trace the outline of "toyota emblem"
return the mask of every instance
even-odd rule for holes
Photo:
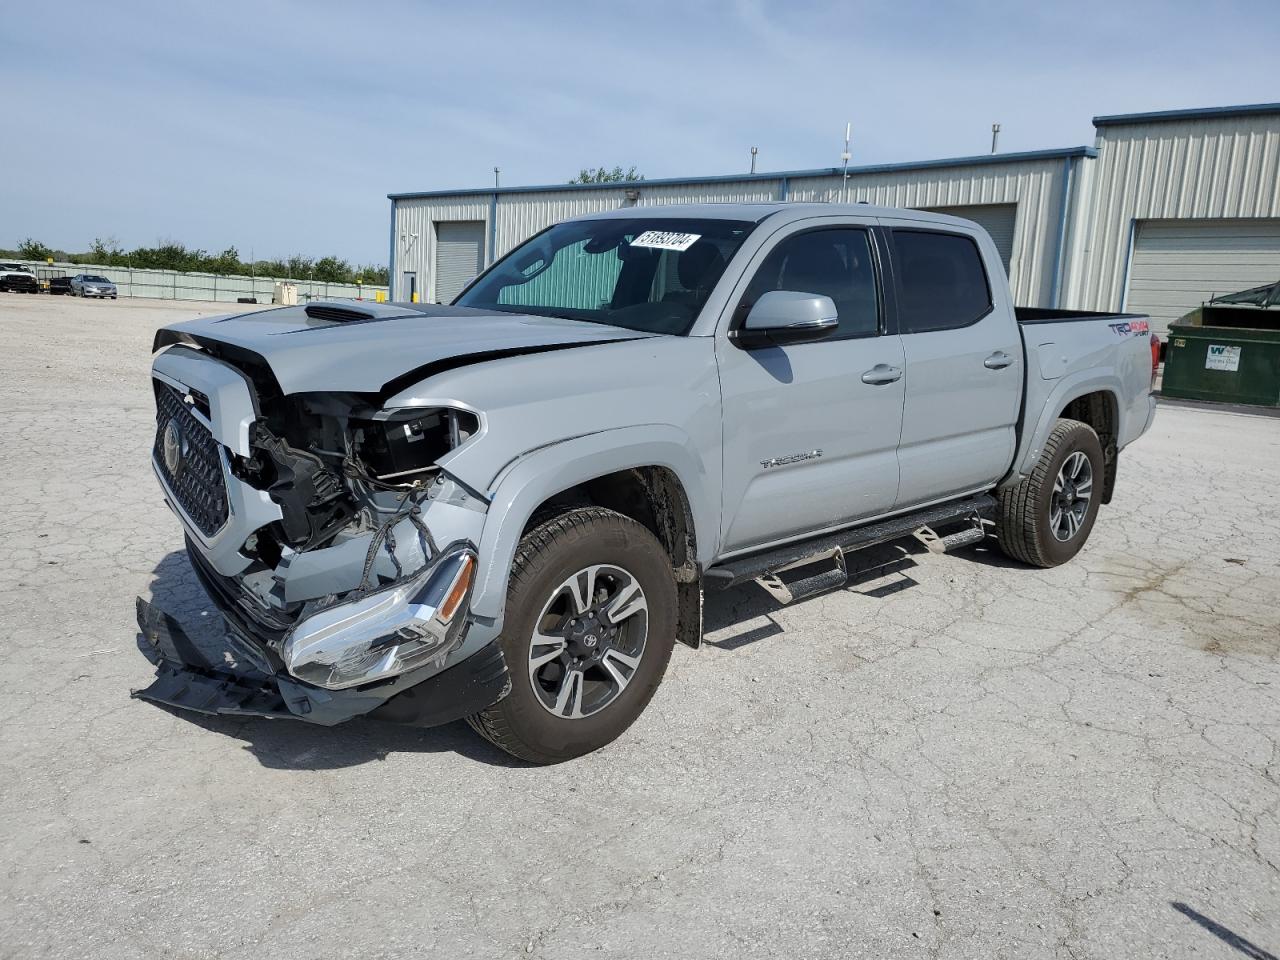
[[[163,458],[166,467],[171,476],[175,478],[179,476],[184,466],[185,440],[179,427],[175,420],[170,420],[166,425],[163,432],[162,445]]]

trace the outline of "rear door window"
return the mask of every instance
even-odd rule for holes
[[[894,229],[892,233],[900,334],[908,334],[960,328],[973,324],[991,311],[993,305],[990,288],[981,256],[975,241],[970,236],[933,231]]]

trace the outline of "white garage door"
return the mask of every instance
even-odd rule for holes
[[[437,303],[450,303],[483,268],[484,236],[484,223],[480,221],[436,222],[435,275],[434,298]]]
[[[1017,206],[1013,204],[991,204],[987,205],[975,205],[925,208],[932,212],[936,212],[971,220],[979,224],[990,234],[1008,274],[1013,248]]]
[[[1125,308],[1129,312],[1150,314],[1156,330],[1163,334],[1171,323],[1213,297],[1280,280],[1280,219],[1254,219],[1250,220],[1152,220],[1139,222],[1135,236]]]

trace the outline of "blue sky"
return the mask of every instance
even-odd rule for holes
[[[386,262],[388,192],[488,185],[497,164],[507,185],[565,181],[584,166],[634,164],[650,178],[745,171],[751,144],[759,146],[761,171],[838,165],[844,123],[853,121],[855,164],[986,153],[993,120],[1002,122],[1002,152],[1093,143],[1093,114],[1280,100],[1280,2],[922,2],[648,0],[644,3],[365,2],[71,3],[5,18],[0,30],[0,78],[9,120],[0,136],[0,248],[29,235],[64,249],[86,249],[94,237],[116,236],[127,248],[169,238],[214,251],[233,245],[245,256],[338,255],[357,262]]]

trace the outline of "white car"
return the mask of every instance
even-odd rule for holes
[[[29,268],[19,263],[0,263],[0,291],[6,291],[24,293],[38,293],[39,289],[36,278]]]
[[[116,299],[118,294],[116,285],[105,278],[97,275],[80,274],[72,278],[70,285],[70,292],[72,296],[107,298]]]

